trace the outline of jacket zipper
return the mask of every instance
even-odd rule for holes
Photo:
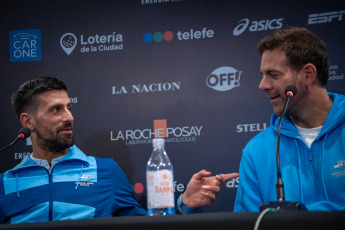
[[[51,172],[47,172],[49,173],[49,221],[52,221],[53,217],[52,216],[53,210],[53,206],[52,191],[53,191],[52,184],[52,174]]]

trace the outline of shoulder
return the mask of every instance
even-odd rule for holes
[[[345,103],[345,95],[334,93],[328,93],[328,94],[330,98],[333,102],[333,106],[331,107],[336,107],[336,109],[340,109],[340,110],[344,111]]]
[[[271,127],[273,126],[269,126],[269,127],[259,133],[250,140],[247,144],[245,148],[247,150],[255,148],[256,149],[261,146],[261,147],[265,146],[265,143],[270,143],[270,140],[275,140],[276,138],[275,130]]]
[[[70,149],[72,150],[68,152],[65,158],[66,159],[76,159],[84,161],[90,164],[96,164],[98,169],[102,168],[103,169],[109,169],[116,168],[120,168],[118,164],[111,158],[105,158],[87,155],[76,146],[75,145]]]
[[[95,160],[97,165],[98,171],[102,173],[109,173],[115,176],[119,177],[124,175],[124,173],[123,171],[117,162],[116,163],[113,159],[109,158],[94,157]]]
[[[96,162],[98,167],[100,168],[111,169],[116,169],[121,167],[113,160],[115,159],[109,158],[93,157],[94,158]]]

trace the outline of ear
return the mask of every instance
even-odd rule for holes
[[[309,63],[304,66],[305,79],[305,83],[307,87],[308,87],[314,84],[318,81],[317,76],[317,72],[316,68],[313,64]]]
[[[32,131],[33,131],[35,126],[35,122],[34,117],[30,114],[26,113],[22,113],[20,116],[20,121],[23,127],[27,127],[28,128]]]

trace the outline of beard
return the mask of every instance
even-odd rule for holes
[[[291,98],[288,105],[286,109],[286,113],[285,116],[294,116],[296,113],[296,107],[298,106],[298,102],[297,104],[295,99],[294,101],[295,98]],[[281,100],[279,104],[273,106],[273,111],[276,116],[281,117],[283,114],[284,109],[287,98],[285,98]]]
[[[70,134],[61,134],[60,131],[65,128],[72,127],[72,123],[67,123],[54,130],[50,130],[45,127],[42,127],[40,124],[36,129],[37,137],[37,141],[39,148],[53,153],[57,153],[65,151],[69,147],[73,146],[74,142],[74,136],[73,132]]]
[[[309,95],[307,91],[299,90],[299,93],[297,94],[292,98],[291,98],[287,107],[285,116],[297,118],[299,118],[303,113],[309,105],[310,101],[308,98],[309,98]],[[287,98],[285,97],[282,104],[281,103],[278,110],[274,113],[278,116],[282,116],[284,106],[287,100]]]

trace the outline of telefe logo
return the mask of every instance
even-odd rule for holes
[[[189,40],[200,39],[213,38],[214,36],[214,31],[211,29],[204,28],[201,30],[196,30],[192,28],[188,31],[177,31],[176,36],[177,40],[181,41],[184,40]],[[143,37],[143,40],[147,43],[149,43],[153,41],[157,42],[166,41],[172,41],[174,37],[174,35],[172,31],[168,31],[164,32],[156,32],[152,34],[153,33],[145,33]]]

